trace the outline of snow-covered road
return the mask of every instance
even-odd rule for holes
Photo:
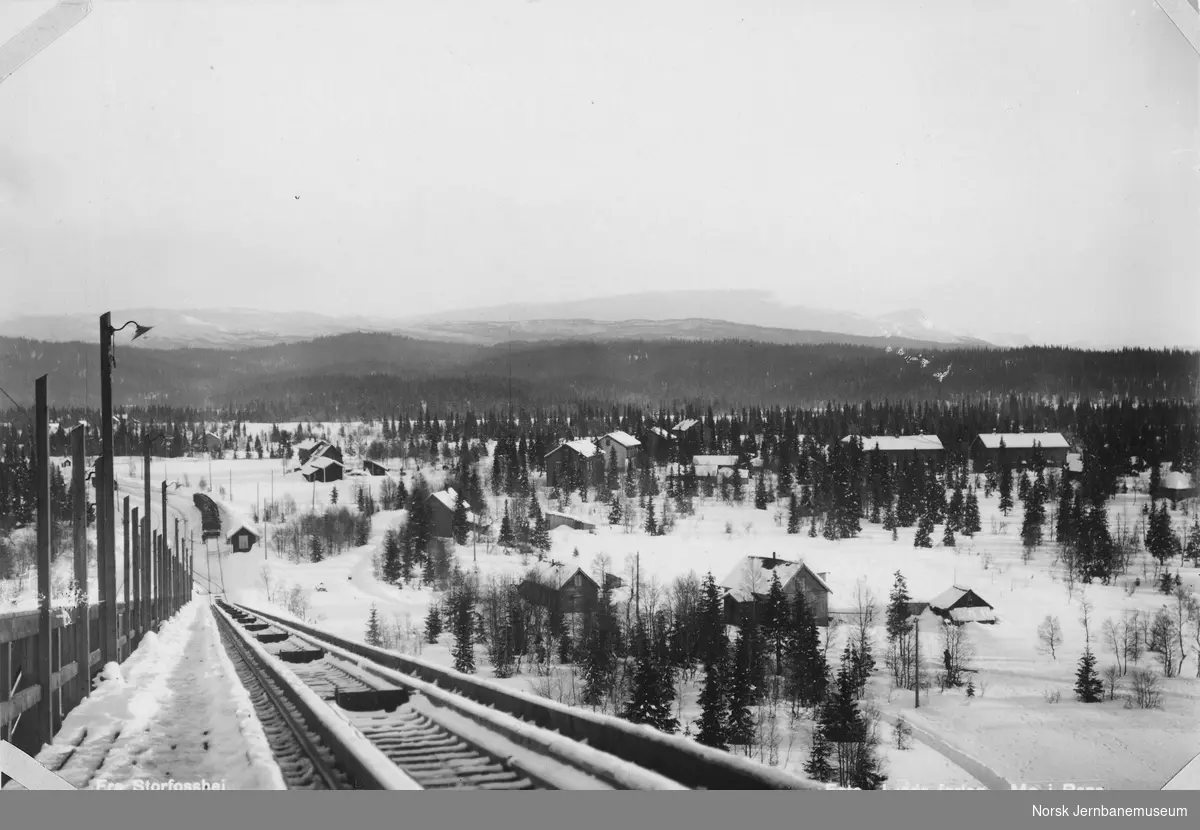
[[[206,596],[188,604],[156,634],[150,632],[125,664],[108,663],[93,694],[68,715],[54,743],[43,748],[37,759],[80,789],[285,789],[285,784],[251,702],[223,648]],[[11,781],[5,788],[20,788]]]

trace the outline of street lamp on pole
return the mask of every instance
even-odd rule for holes
[[[115,514],[113,453],[112,370],[115,365],[115,352],[113,346],[113,335],[131,325],[135,326],[134,340],[148,333],[152,328],[131,320],[119,327],[114,328],[111,323],[111,312],[105,312],[100,318],[101,372],[101,434],[102,442],[100,476],[97,498],[98,575],[101,580],[99,602],[101,659],[102,665],[117,659],[116,578]]]

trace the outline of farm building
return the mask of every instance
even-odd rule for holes
[[[832,592],[825,580],[826,574],[814,572],[802,562],[769,557],[748,556],[718,585],[725,589],[724,606],[727,624],[739,624],[745,611],[749,611],[756,619],[761,619],[769,591],[773,574],[777,574],[785,595],[792,600],[801,590],[805,594],[820,627],[829,624],[829,596]]]
[[[617,430],[604,435],[598,442],[599,448],[607,461],[610,457],[610,453],[615,452],[618,469],[623,472],[629,465],[635,461],[642,448],[641,442],[627,433]]]
[[[688,418],[681,421],[672,427],[670,431],[677,439],[682,440],[693,434],[697,440],[702,443],[706,443],[711,439],[710,431],[700,420]]]
[[[1176,471],[1163,474],[1158,488],[1154,495],[1155,498],[1169,499],[1173,504],[1181,500],[1195,498],[1200,494],[1200,490],[1191,476],[1186,473]]]
[[[995,623],[994,607],[970,589],[954,585],[929,602],[929,610],[951,623],[958,624],[969,622]]]
[[[453,537],[453,518],[458,496],[457,492],[451,487],[446,490],[431,494],[427,500],[430,512],[434,536],[448,538]],[[468,506],[467,513],[468,529],[472,530],[476,528],[477,518]]]
[[[595,443],[585,439],[580,439],[563,443],[545,455],[546,479],[546,487],[554,487],[563,484],[568,471],[573,467],[579,472],[589,476],[588,481],[593,486],[602,482],[602,470],[603,459]]]
[[[562,611],[566,613],[575,613],[591,609],[598,601],[601,589],[599,583],[581,568],[577,569],[564,579],[558,590]],[[605,574],[605,582],[610,590],[621,587],[623,581],[614,574]]]
[[[1007,459],[1015,466],[1032,463],[1035,445],[1040,446],[1046,464],[1050,466],[1060,466],[1066,463],[1069,445],[1065,437],[1060,433],[1004,433],[993,432],[978,435],[972,447],[972,455],[979,469],[990,462],[995,467],[999,462],[1000,444],[1003,442]]]
[[[321,456],[313,459],[301,467],[300,471],[305,480],[311,482],[329,482],[341,480],[344,472],[342,462],[331,457]]]
[[[234,552],[248,552],[259,539],[259,537],[257,533],[245,525],[240,525],[226,537],[226,541],[232,548]]]
[[[697,455],[692,457],[692,462],[697,478],[721,478],[732,474],[733,470],[739,467],[737,455]]]
[[[313,439],[309,438],[296,445],[297,459],[302,466],[319,457],[329,457],[340,463],[344,462],[341,450],[323,439]]]
[[[559,527],[566,526],[580,530],[595,531],[596,524],[559,512],[553,511],[545,511],[544,515],[546,519],[548,529],[552,530]]]
[[[222,452],[223,448],[223,443],[220,437],[211,432],[205,432],[201,440],[205,451],[214,454],[218,454]]]
[[[864,453],[879,452],[892,463],[913,459],[928,460],[938,464],[944,460],[945,450],[939,438],[935,435],[920,435],[902,436],[847,436],[841,440],[848,444],[852,438],[860,437]]]
[[[375,461],[368,459],[363,459],[362,464],[363,471],[372,476],[383,476],[387,475],[387,470],[385,466]]]

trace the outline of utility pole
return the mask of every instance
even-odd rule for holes
[[[103,666],[118,658],[115,570],[115,516],[113,495],[114,489],[114,464],[112,394],[112,373],[114,358],[112,346],[114,331],[111,325],[111,313],[105,312],[100,318],[101,370],[101,426],[103,470],[97,508],[98,526],[98,563],[102,562],[103,593],[100,604],[100,625],[102,649],[101,662]],[[101,514],[104,518],[102,527],[98,522]]]
[[[915,696],[915,708],[920,708],[920,663],[919,640],[919,619],[914,621],[915,643],[915,658],[914,662],[915,680],[914,688]]]

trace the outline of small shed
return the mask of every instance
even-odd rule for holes
[[[596,524],[556,511],[544,511],[544,515],[547,523],[547,528],[550,530],[565,526],[578,530],[585,530],[591,532],[596,529]]]
[[[1185,499],[1196,498],[1199,492],[1194,479],[1187,473],[1173,471],[1162,475],[1158,490],[1154,493],[1155,498],[1169,499],[1173,505],[1177,502]]]
[[[970,589],[959,586],[953,586],[937,596],[929,602],[929,609],[935,614],[953,624],[962,624],[968,622],[995,623],[994,607]]]
[[[375,461],[368,459],[363,459],[362,464],[363,471],[372,476],[386,476],[388,471],[385,466]]]
[[[250,550],[258,540],[260,536],[253,530],[244,524],[239,526],[226,537],[226,541],[231,547],[234,552],[246,552]]]

